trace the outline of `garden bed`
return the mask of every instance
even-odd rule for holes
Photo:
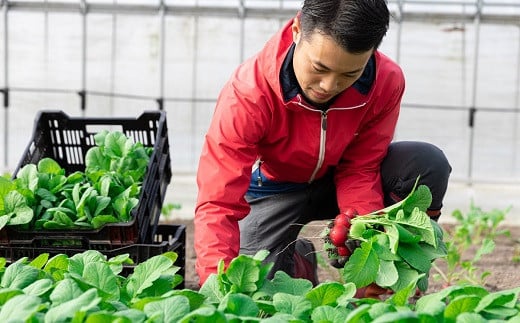
[[[491,254],[483,255],[481,260],[474,264],[478,271],[489,271],[490,275],[485,280],[484,287],[490,291],[495,291],[507,289],[520,286],[520,226],[510,226],[500,225],[501,229],[509,230],[510,236],[499,235],[495,241],[496,245],[494,250]],[[182,224],[186,225],[186,260],[185,283],[186,288],[198,290],[198,278],[195,272],[195,255],[193,247],[193,221],[189,220],[175,220],[174,224]],[[315,244],[317,250],[323,249],[322,241],[319,237],[321,231],[327,222],[313,222],[302,231],[302,236],[311,239]],[[338,270],[325,263],[326,257],[324,252],[320,252],[318,257],[320,264],[318,273],[320,281],[333,280],[339,280]],[[432,277],[430,277],[430,287],[427,293],[438,291],[443,288],[443,281],[432,278],[435,270],[431,269]],[[442,261],[436,261],[439,268],[444,269],[446,264]],[[442,224],[443,228],[450,229],[450,224]],[[467,254],[463,257],[472,257],[473,255]],[[475,252],[471,248],[469,252]]]

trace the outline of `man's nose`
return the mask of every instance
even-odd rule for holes
[[[328,93],[333,93],[338,87],[338,81],[336,77],[332,75],[330,75],[322,78],[320,82],[320,88],[324,91]]]

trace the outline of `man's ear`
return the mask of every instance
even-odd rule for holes
[[[294,19],[291,28],[293,36],[293,42],[296,44],[298,44],[301,38],[302,31],[301,30],[300,15],[297,15]]]

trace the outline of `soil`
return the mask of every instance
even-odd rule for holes
[[[501,226],[501,228],[510,232],[509,236],[501,235],[495,241],[495,247],[492,253],[484,255],[474,266],[479,274],[488,271],[489,275],[479,283],[491,292],[512,288],[520,286],[520,226]],[[340,277],[338,270],[328,264],[325,251],[323,252],[322,240],[319,236],[326,223],[317,221],[309,224],[302,230],[301,237],[308,238],[313,242],[318,253],[318,275],[320,281],[334,280],[338,281]],[[195,271],[195,255],[193,245],[193,221],[186,220],[174,221],[176,225],[186,224],[186,242],[185,287],[194,290],[199,290],[198,277]],[[440,290],[445,286],[444,281],[436,277],[437,270],[433,269],[430,273],[430,279],[428,291],[425,293],[432,293]],[[435,263],[442,271],[446,271],[445,261],[438,259]],[[464,256],[465,259],[472,259],[475,249],[468,251]],[[453,224],[440,224],[446,230],[450,230]]]

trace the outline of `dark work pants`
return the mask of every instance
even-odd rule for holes
[[[274,262],[270,277],[278,270],[282,270],[292,276],[294,272],[294,258],[295,242],[302,227],[311,221],[332,219],[339,213],[332,173],[330,175],[314,182],[304,189],[292,192],[282,193],[261,197],[251,198],[246,196],[251,208],[250,214],[240,222],[240,254],[254,255],[259,250],[269,250],[270,254],[265,262]],[[384,195],[385,206],[391,205],[409,194],[418,176],[420,176],[419,184],[424,184],[428,186],[432,194],[432,203],[429,210],[440,211],[448,183],[451,168],[443,152],[435,146],[424,142],[403,141],[392,143],[381,166],[381,173]]]

